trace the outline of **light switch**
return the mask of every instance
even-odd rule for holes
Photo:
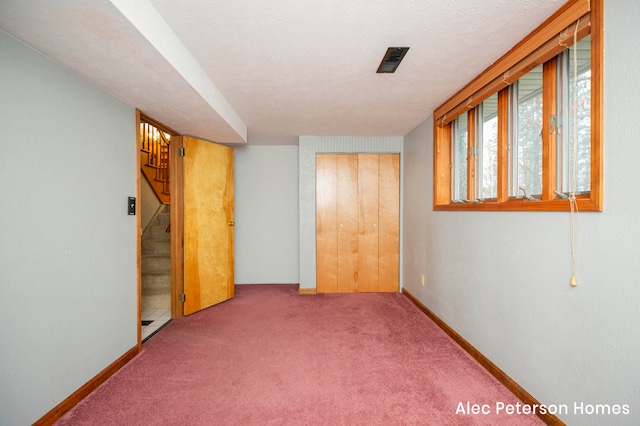
[[[128,197],[128,215],[135,215],[136,213],[136,198],[134,197]]]

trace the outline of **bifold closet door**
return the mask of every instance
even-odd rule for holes
[[[379,268],[378,222],[379,216],[379,179],[378,174],[379,154],[358,154],[358,209],[359,213],[358,224],[358,276],[357,291],[366,292],[378,292]]]
[[[330,292],[398,292],[399,252],[399,154],[318,154],[316,159],[317,291],[321,293]]]
[[[379,275],[378,276],[378,292],[399,292],[399,256],[400,194],[400,154],[387,154],[379,156],[379,185],[378,189],[379,197],[378,204],[379,208],[378,215],[378,239],[379,243],[378,254]]]
[[[337,235],[337,292],[358,292],[359,251],[358,228],[359,221],[358,216],[358,155],[337,155],[337,216],[338,220]]]
[[[317,292],[357,292],[358,244],[358,161],[357,155],[322,154],[317,156],[316,167],[317,182],[316,187],[316,208],[317,212],[316,229],[317,261]]]
[[[317,155],[316,160],[316,285],[317,292],[334,293],[338,291],[337,282],[338,245],[337,190],[337,155]]]

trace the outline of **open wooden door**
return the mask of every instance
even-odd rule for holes
[[[183,178],[184,268],[184,297],[183,314],[187,315],[232,298],[234,294],[234,220],[233,149],[224,146],[190,137],[183,137],[184,154],[182,168]]]

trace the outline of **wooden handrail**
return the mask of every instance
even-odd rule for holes
[[[141,119],[140,124],[140,137],[141,169],[153,189],[155,194],[162,203],[166,204],[170,204],[170,192],[169,187],[170,181],[169,158],[171,135],[160,129],[153,124]]]

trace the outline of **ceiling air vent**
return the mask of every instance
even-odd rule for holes
[[[383,58],[377,71],[377,73],[394,73],[410,47],[389,47],[386,52]]]

